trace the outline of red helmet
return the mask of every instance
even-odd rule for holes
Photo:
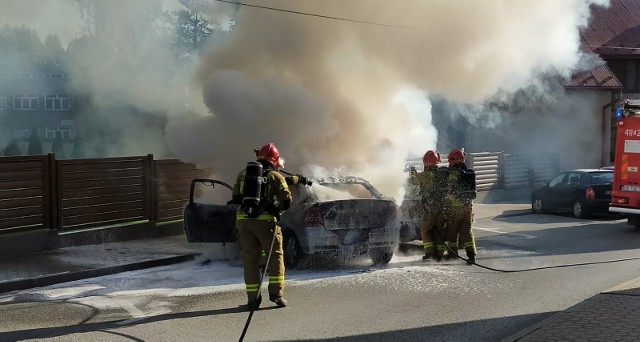
[[[430,150],[425,153],[425,154],[423,158],[423,163],[425,168],[431,166],[436,166],[441,160],[439,154],[436,154],[434,151]]]
[[[459,163],[463,163],[465,161],[464,158],[464,152],[461,152],[463,151],[457,149],[453,149],[448,155],[448,161],[450,165],[454,165]]]
[[[265,145],[256,151],[257,160],[264,160],[270,163],[275,167],[282,167],[282,162],[279,153],[277,149],[273,143],[268,143],[270,144]]]

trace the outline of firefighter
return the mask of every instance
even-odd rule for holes
[[[444,202],[444,210],[446,217],[446,239],[445,243],[449,252],[446,259],[451,259],[456,258],[459,245],[465,249],[469,265],[475,263],[476,249],[475,241],[471,226],[473,218],[472,201],[476,197],[475,172],[466,166],[463,151],[455,149],[449,153],[448,158],[449,165],[447,179],[447,192]]]
[[[441,261],[444,254],[445,248],[444,241],[439,237],[445,233],[439,233],[434,230],[441,228],[443,223],[441,212],[443,202],[442,173],[438,169],[438,164],[440,161],[440,155],[430,149],[423,157],[424,172],[417,173],[413,167],[410,179],[411,183],[419,186],[421,197],[422,213],[420,223],[420,232],[423,243],[424,253],[423,260],[428,260],[435,256],[436,261]]]
[[[277,171],[282,166],[283,162],[275,145],[271,143],[255,150],[258,163],[248,163],[258,168],[261,172],[257,177],[249,177],[249,166],[238,174],[233,191],[233,203],[241,204],[236,215],[236,224],[238,232],[238,243],[244,270],[244,277],[248,299],[248,307],[253,310],[259,307],[262,299],[259,292],[261,255],[271,247],[271,257],[267,266],[269,283],[268,287],[269,299],[279,307],[287,307],[287,301],[283,298],[285,270],[283,256],[283,237],[278,222],[281,213],[289,208],[293,198],[287,184],[296,184],[302,181],[306,183],[306,178],[297,175],[286,178]],[[248,189],[254,189],[258,185],[259,200],[253,208],[249,199],[256,200],[257,198],[247,196]],[[257,179],[257,184],[249,183]]]

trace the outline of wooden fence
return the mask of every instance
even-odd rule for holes
[[[0,157],[0,233],[40,229],[52,229],[64,231],[106,226],[125,223],[147,221],[153,223],[167,222],[182,218],[182,211],[189,197],[190,179],[207,176],[207,172],[191,164],[172,159],[166,160],[153,160],[153,155],[117,158],[56,160],[53,154],[38,156]]]
[[[154,160],[152,155],[117,158],[56,160],[53,154],[38,156],[0,157],[0,234],[25,230],[48,229],[66,231],[145,221],[155,224],[180,220],[189,195],[190,180],[208,176],[207,172],[193,165],[173,159],[163,160]],[[558,157],[551,155],[521,155],[498,152],[467,153],[467,164],[476,171],[477,187],[479,191],[528,188],[546,180],[558,172]],[[409,162],[421,165],[421,158]]]

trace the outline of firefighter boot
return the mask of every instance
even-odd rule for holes
[[[270,294],[270,301],[274,302],[278,307],[286,307],[288,303],[283,297],[275,296],[271,296]]]
[[[247,306],[249,310],[254,311],[258,309],[262,301],[262,296],[259,294],[257,298],[258,299],[250,299],[248,302]]]
[[[471,253],[467,253],[467,259],[468,259],[466,263],[467,265],[471,265],[475,264],[475,254]]]

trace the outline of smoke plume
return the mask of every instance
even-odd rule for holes
[[[216,42],[204,57],[197,70],[196,79],[201,86],[203,99],[211,115],[179,118],[170,123],[167,129],[169,144],[180,156],[215,168],[222,179],[231,181],[238,170],[253,157],[253,148],[273,141],[287,160],[287,169],[296,172],[317,165],[329,172],[346,172],[367,177],[386,194],[397,196],[406,176],[401,172],[407,155],[419,155],[436,146],[437,132],[433,126],[428,95],[438,95],[455,102],[479,104],[499,92],[512,92],[532,84],[538,74],[551,72],[567,77],[574,71],[582,57],[579,51],[579,29],[587,24],[590,4],[607,5],[606,0],[534,1],[489,0],[485,1],[420,1],[414,0],[302,1],[249,1],[248,5],[263,6],[350,20],[335,20],[241,5],[236,15],[236,27],[227,38]]]
[[[227,4],[213,0],[110,0],[58,0],[46,1],[24,0],[3,2],[2,24],[34,26],[44,39],[48,34],[58,34],[65,45],[72,40],[69,76],[75,89],[123,110],[116,113],[81,113],[79,120],[102,122],[113,131],[127,132],[116,138],[113,155],[154,153],[162,155],[165,143],[180,159],[213,168],[216,178],[232,182],[237,172],[254,157],[253,149],[272,141],[278,146],[288,171],[322,175],[339,173],[365,176],[385,194],[400,198],[406,176],[402,170],[407,156],[419,156],[450,138],[435,129],[434,120],[448,113],[432,111],[431,99],[438,98],[480,110],[458,111],[479,128],[513,124],[514,130],[501,135],[504,147],[516,139],[521,146],[533,146],[523,138],[538,112],[523,109],[530,121],[513,119],[503,114],[513,112],[484,105],[502,94],[510,94],[527,87],[536,87],[540,73],[567,77],[580,68],[588,68],[594,60],[579,51],[579,30],[587,25],[592,5],[608,6],[608,0],[453,1],[387,0],[296,0],[248,0],[243,5]],[[167,10],[194,9],[219,25],[220,34],[215,34],[202,59],[194,55],[190,62],[176,63],[169,44],[172,37],[163,30],[161,17]],[[164,131],[149,132],[144,123],[129,119],[127,108],[169,120]],[[541,127],[552,127],[553,112],[567,107],[548,104]]]

